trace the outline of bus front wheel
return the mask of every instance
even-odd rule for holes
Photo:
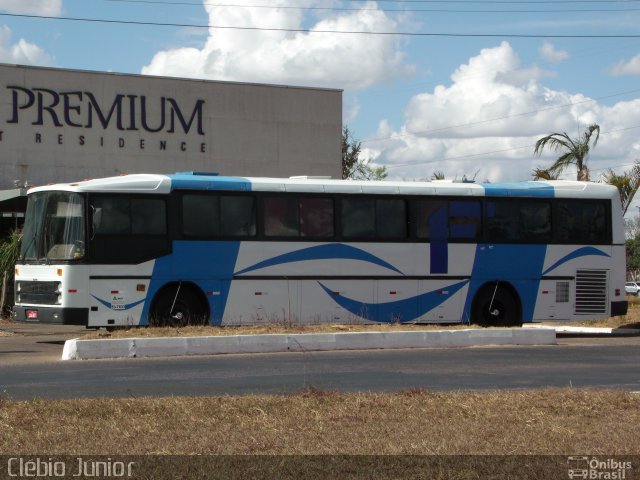
[[[519,305],[514,295],[508,288],[495,284],[485,285],[478,293],[474,305],[472,318],[474,323],[484,327],[495,326],[505,327],[508,326],[521,326],[522,322]]]
[[[192,325],[206,325],[208,317],[202,300],[190,287],[174,285],[172,286],[163,288],[156,296],[152,306],[149,322],[149,326],[162,327],[182,327]]]

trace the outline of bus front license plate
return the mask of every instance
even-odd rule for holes
[[[37,320],[38,318],[38,310],[27,310],[26,312],[26,316],[27,320]]]

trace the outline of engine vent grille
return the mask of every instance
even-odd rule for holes
[[[608,286],[608,270],[579,270],[576,272],[575,293],[575,312],[577,315],[598,314],[607,314]]]

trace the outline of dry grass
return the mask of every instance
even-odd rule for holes
[[[80,338],[84,339],[150,337],[216,336],[263,334],[316,333],[390,331],[432,330],[453,329],[463,329],[470,328],[470,325],[450,324],[329,324],[306,325],[288,324],[280,322],[271,324],[216,327],[209,326],[176,328],[131,328],[117,329],[112,332],[96,331],[87,333]],[[640,328],[640,297],[629,296],[629,310],[628,315],[581,322],[567,322],[568,325],[597,327],[621,328]],[[11,325],[15,323],[11,318],[0,318],[0,327]],[[557,322],[550,322],[549,325],[557,325]],[[471,328],[479,328],[472,325]]]
[[[629,301],[629,305],[627,315],[589,321],[570,323],[570,325],[596,327],[621,328],[640,328],[640,298],[631,296],[627,296],[627,300]]]
[[[353,332],[378,332],[428,330],[457,330],[480,327],[473,325],[448,324],[428,325],[400,324],[330,324],[308,325],[287,325],[280,323],[276,324],[214,327],[210,326],[174,328],[135,328],[117,329],[111,332],[98,331],[87,333],[81,339],[163,337],[214,336],[271,334],[318,333]],[[566,322],[567,325],[580,326],[618,328],[640,328],[640,303],[630,306],[629,313],[625,316],[579,322]],[[561,322],[547,322],[548,325],[566,324]]]
[[[104,454],[283,454],[287,455],[348,454],[510,454],[573,454],[578,452],[609,455],[640,454],[640,395],[620,391],[548,389],[547,390],[443,393],[412,391],[387,394],[369,393],[335,393],[312,390],[294,395],[268,396],[65,400],[16,402],[5,400],[0,402],[0,454]]]
[[[157,328],[153,327],[145,328],[118,329],[111,332],[92,332],[85,335],[81,339],[110,338],[153,337],[215,336],[266,334],[324,333],[347,332],[379,332],[425,330],[460,329],[470,328],[466,325],[424,325],[402,324],[374,324],[370,325],[360,324],[329,324],[307,325],[287,325],[280,323],[275,324],[214,327],[210,326],[175,328]]]

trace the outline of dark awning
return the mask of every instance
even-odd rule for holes
[[[18,189],[4,190],[0,190],[0,212],[26,212],[26,207],[27,199],[26,195],[27,189],[23,188],[16,188]]]

